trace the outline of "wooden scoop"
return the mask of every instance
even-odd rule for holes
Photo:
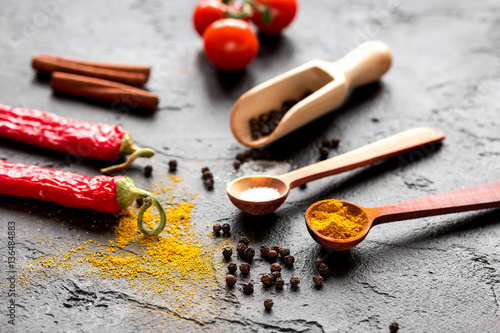
[[[243,145],[254,148],[261,147],[278,139],[340,106],[345,100],[349,90],[365,84],[377,81],[391,66],[391,55],[389,47],[385,43],[378,41],[370,41],[362,44],[339,60],[333,63],[321,60],[314,60],[267,81],[249,90],[239,98],[233,107],[230,119],[230,124],[233,135]],[[288,111],[271,134],[256,140],[252,139],[249,123],[250,119],[268,113],[273,109],[280,110],[284,100],[299,99],[308,91],[314,91],[311,95],[301,100]]]
[[[305,215],[306,225],[310,234],[315,241],[327,248],[337,251],[346,250],[352,248],[364,240],[371,228],[376,225],[384,223],[432,216],[498,207],[500,207],[500,181],[484,184],[407,201],[379,207],[369,208],[362,207],[345,201],[341,201],[346,207],[357,215],[361,215],[365,217],[365,222],[361,231],[356,237],[348,239],[336,239],[327,237],[313,229],[310,223],[312,214],[316,209],[320,209],[321,205],[329,200],[320,201],[310,206]]]

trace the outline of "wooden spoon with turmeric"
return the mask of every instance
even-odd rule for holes
[[[325,200],[317,202],[309,207],[305,215],[307,229],[314,240],[325,247],[337,251],[347,250],[354,247],[364,240],[373,226],[385,223],[418,218],[490,208],[500,207],[500,181],[488,183],[407,201],[379,207],[370,208],[362,207],[346,201],[336,200]]]

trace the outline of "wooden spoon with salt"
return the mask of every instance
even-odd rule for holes
[[[443,140],[446,136],[439,131],[426,127],[420,127],[397,134],[349,152],[299,169],[279,176],[250,176],[238,178],[227,185],[226,191],[230,199],[235,206],[246,213],[254,215],[263,215],[273,212],[283,204],[287,197],[290,190],[301,185],[321,178],[350,170],[379,161],[391,158],[425,145]],[[253,200],[246,199],[242,194],[247,190],[260,188],[275,189],[276,196]]]

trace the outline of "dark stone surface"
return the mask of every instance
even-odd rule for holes
[[[202,54],[202,42],[191,26],[191,12],[196,1],[13,1],[0,1],[0,97],[3,104],[35,108],[74,118],[120,124],[131,130],[138,144],[154,147],[158,152],[152,161],[140,161],[126,173],[144,187],[167,174],[169,158],[179,160],[178,172],[192,192],[199,192],[193,222],[200,234],[206,234],[206,224],[231,223],[233,241],[246,234],[255,248],[262,244],[288,244],[297,261],[292,271],[285,269],[287,283],[292,274],[302,278],[298,291],[262,289],[259,275],[269,265],[257,255],[249,278],[255,282],[255,294],[249,297],[236,289],[226,293],[221,271],[216,297],[221,311],[208,310],[206,320],[180,316],[171,308],[135,292],[118,281],[110,282],[76,272],[18,291],[15,332],[34,332],[239,331],[322,332],[388,332],[389,323],[398,321],[401,332],[500,332],[500,210],[492,210],[421,219],[378,226],[357,248],[341,253],[329,253],[309,238],[302,218],[308,205],[325,198],[340,198],[368,207],[386,204],[500,179],[500,142],[498,93],[500,86],[500,3],[492,1],[332,1],[326,0],[302,1],[298,18],[282,37],[263,39],[259,57],[243,72],[229,75],[216,72]],[[271,171],[264,163],[246,163],[236,173],[231,165],[236,153],[244,150],[232,136],[227,121],[233,102],[248,88],[314,58],[335,60],[358,43],[371,39],[381,39],[391,46],[395,63],[381,82],[354,91],[345,106],[269,147],[277,161]],[[234,178],[258,171],[280,172],[317,162],[322,138],[338,136],[342,139],[334,156],[407,129],[425,125],[439,129],[448,135],[443,146],[420,156],[410,155],[308,184],[306,190],[293,189],[285,205],[274,214],[255,218],[236,211],[225,195],[225,184]],[[153,65],[152,77],[147,87],[161,97],[161,110],[151,114],[52,95],[46,82],[37,78],[30,67],[31,56],[43,53],[114,62],[145,63]],[[16,221],[18,263],[24,263],[85,239],[109,236],[109,228],[89,229],[88,219],[100,220],[107,216],[61,208],[53,204],[2,196],[0,202],[0,250],[4,259],[7,252],[7,221]],[[0,139],[0,158],[94,175],[104,163],[84,160]],[[320,290],[313,288],[314,258],[322,257],[330,264],[332,275]],[[207,192],[198,176],[201,165],[208,165],[215,176],[215,190]],[[2,272],[0,332],[11,331],[6,315],[6,280]],[[151,162],[155,168],[152,180],[144,178],[141,168]],[[72,220],[62,228],[47,212]],[[274,298],[274,309],[266,313],[262,302],[267,297]]]

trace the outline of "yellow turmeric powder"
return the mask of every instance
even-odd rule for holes
[[[310,217],[310,223],[311,227],[326,237],[337,239],[345,239],[356,238],[363,229],[363,227],[367,221],[367,216],[363,211],[353,206],[344,205],[343,202],[335,200],[328,200],[320,203],[313,211]]]

